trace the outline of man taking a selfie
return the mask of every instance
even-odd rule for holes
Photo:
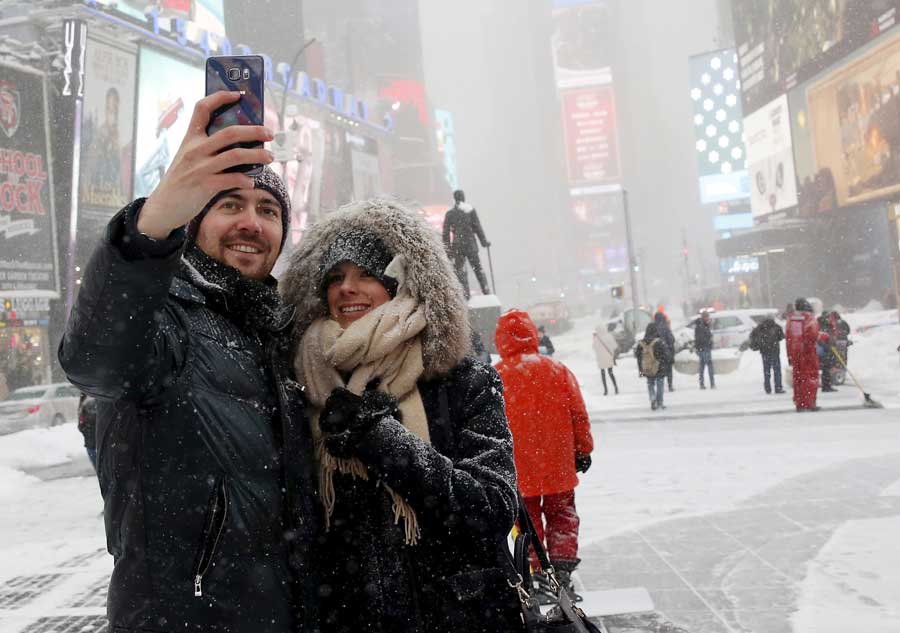
[[[280,178],[266,167],[258,176],[224,170],[236,166],[271,163],[273,155],[261,146],[250,149],[230,146],[272,140],[272,132],[260,126],[235,125],[206,136],[212,112],[238,99],[237,93],[217,92],[197,102],[187,134],[169,169],[149,198],[133,201],[112,219],[88,266],[59,351],[60,362],[71,382],[98,399],[97,465],[104,502],[107,543],[115,562],[107,602],[110,630],[159,632],[197,630],[257,633],[297,631],[313,614],[301,608],[312,589],[305,556],[319,523],[313,498],[311,441],[301,392],[292,381],[286,353],[293,311],[281,303],[271,271],[284,243],[290,217],[290,201]]]

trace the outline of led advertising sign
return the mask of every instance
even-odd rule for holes
[[[783,95],[744,119],[744,123],[751,192],[751,209],[755,218],[795,206],[798,202],[792,145],[789,110],[787,97]]]
[[[706,204],[750,198],[750,185],[747,170],[746,152],[743,141],[743,127],[736,53],[731,48],[691,57],[689,61],[690,95],[693,106],[693,121],[695,133],[695,145],[700,181],[701,203]]]
[[[734,31],[740,61],[744,111],[750,114],[776,97],[836,62],[895,26],[900,8],[899,0],[829,0],[736,0],[733,4]]]

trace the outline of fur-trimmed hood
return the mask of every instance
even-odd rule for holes
[[[319,269],[326,249],[340,233],[360,228],[377,236],[394,256],[404,255],[406,259],[406,283],[411,293],[424,307],[427,324],[422,336],[425,379],[449,373],[468,353],[470,346],[470,331],[467,308],[460,285],[438,234],[412,209],[393,198],[376,198],[349,204],[321,219],[303,237],[298,249],[292,254],[287,269],[280,280],[280,290],[286,302],[296,306],[294,339],[297,344],[314,319],[327,315],[327,306],[323,304],[319,290],[324,271]]]

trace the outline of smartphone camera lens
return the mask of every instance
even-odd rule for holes
[[[241,71],[238,67],[233,67],[228,69],[227,73],[228,79],[232,81],[238,81],[241,77]]]

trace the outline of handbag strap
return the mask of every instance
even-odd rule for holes
[[[518,520],[521,533],[526,535],[536,555],[542,570],[549,575],[552,575],[555,581],[555,570],[550,561],[542,542],[537,533],[520,491],[517,491],[518,501],[519,506],[518,511]]]

